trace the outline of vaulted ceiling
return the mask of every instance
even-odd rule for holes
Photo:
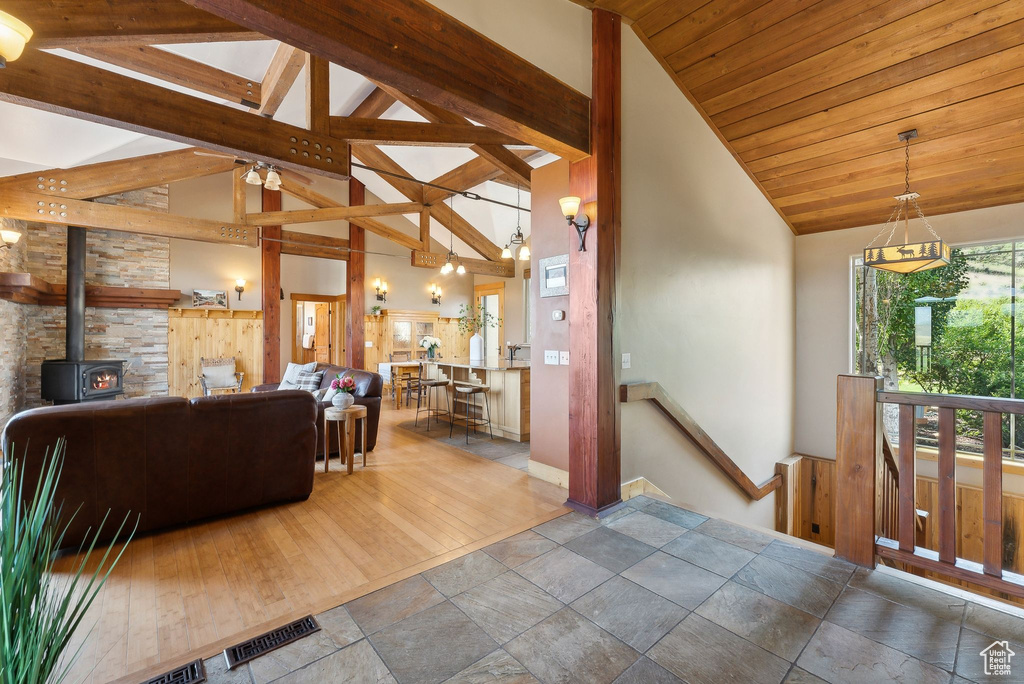
[[[894,204],[892,196],[903,191],[904,151],[897,134],[916,127],[920,136],[911,144],[911,187],[921,194],[922,209],[931,215],[1024,201],[1024,3],[1019,0],[594,0],[591,4],[623,14],[632,21],[634,29],[798,235],[884,222]]]

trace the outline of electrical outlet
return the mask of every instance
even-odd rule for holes
[[[631,357],[630,353],[622,353],[621,368],[624,369],[631,369]]]
[[[560,365],[565,365],[565,366],[569,365],[569,351],[559,351],[559,361]]]
[[[559,352],[556,350],[545,350],[544,355],[544,363],[547,365],[559,365]]]

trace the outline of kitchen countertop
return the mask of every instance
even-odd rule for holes
[[[492,358],[477,362],[471,363],[469,359],[465,357],[453,357],[428,360],[424,360],[425,363],[446,366],[495,371],[526,370],[530,370],[530,361],[518,359],[512,362],[504,357],[497,359]]]

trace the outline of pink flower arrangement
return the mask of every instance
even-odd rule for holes
[[[353,377],[349,376],[343,377],[339,374],[331,383],[331,389],[346,393],[354,393],[356,384]]]

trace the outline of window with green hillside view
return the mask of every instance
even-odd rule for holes
[[[883,377],[885,389],[1012,398],[1024,398],[1024,348],[1020,333],[1024,330],[1016,315],[1016,284],[1024,275],[1024,241],[960,247],[953,250],[951,265],[915,274],[897,274],[864,267],[860,258],[853,265],[855,354],[853,367],[857,373],[875,373]],[[974,453],[982,452],[982,415],[976,411],[957,411],[957,450]],[[1024,461],[1024,416],[1004,416],[1003,435],[1004,457]],[[917,408],[918,444],[933,447],[937,445],[937,411],[932,407]],[[886,406],[883,419],[891,440],[898,438],[896,407]]]

